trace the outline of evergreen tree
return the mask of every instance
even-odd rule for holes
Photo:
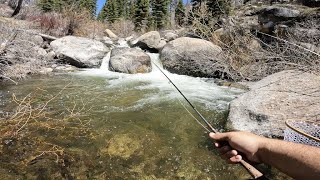
[[[155,27],[158,29],[162,29],[163,28],[167,25],[168,21],[168,8],[170,1],[168,0],[153,0],[152,3],[152,15]]]
[[[46,12],[54,11],[63,12],[61,11],[65,8],[71,8],[71,7],[76,10],[80,11],[85,9],[92,13],[93,16],[95,12],[95,8],[96,0],[79,0],[81,1],[73,0],[39,0],[38,5],[42,10]]]
[[[206,4],[209,10],[211,18],[212,17],[218,17],[222,15],[226,15],[229,14],[231,3],[230,5],[230,0],[207,0]]]
[[[148,22],[149,16],[150,10],[149,12],[150,6],[150,1],[148,0],[136,0],[135,8],[135,12],[133,18],[134,18],[134,22],[137,30],[141,30],[145,28]]]
[[[208,18],[218,17],[225,14],[228,14],[230,10],[230,6],[231,6],[230,0],[193,0],[191,1],[193,8],[194,11],[198,10],[199,7],[203,4],[205,4],[207,7],[209,11],[208,14],[210,17]]]
[[[175,10],[175,18],[176,24],[179,24],[177,25],[182,26],[184,23],[185,15],[185,11],[186,11],[182,0],[179,0],[177,6]]]
[[[116,21],[120,16],[119,7],[120,9],[119,2],[116,0],[107,0],[107,1],[100,13],[98,19],[101,20],[107,20],[107,21],[112,23]]]

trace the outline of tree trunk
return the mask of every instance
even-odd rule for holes
[[[10,16],[13,17],[19,13],[20,12],[23,1],[24,0],[19,0],[17,5],[12,15]]]

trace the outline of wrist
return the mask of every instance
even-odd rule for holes
[[[266,163],[267,161],[269,152],[271,147],[270,148],[270,144],[273,144],[269,142],[271,141],[271,140],[267,138],[263,137],[261,137],[259,141],[258,150],[256,155],[257,155],[258,160],[262,163]]]

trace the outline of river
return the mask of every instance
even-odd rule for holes
[[[0,153],[0,172],[5,179],[136,179],[246,179],[250,177],[240,165],[227,165],[218,155],[207,136],[206,131],[197,123],[189,112],[196,116],[181,96],[155,66],[151,73],[132,75],[110,72],[107,67],[108,62],[104,61],[100,69],[88,69],[72,73],[49,76],[38,76],[20,81],[18,85],[1,85],[0,90],[0,103],[2,143]],[[213,126],[222,131],[227,117],[229,102],[244,91],[215,85],[213,79],[197,78],[173,74],[166,71],[165,72]],[[24,112],[25,108],[35,109],[29,118],[28,113],[15,115],[13,123],[4,123],[6,119],[10,119],[16,112],[18,105],[25,107],[19,109]],[[154,62],[161,66],[158,59],[158,54],[149,54]],[[14,96],[17,100],[18,104],[13,102]],[[38,115],[40,110],[45,115]]]

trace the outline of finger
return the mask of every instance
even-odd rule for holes
[[[227,162],[227,163],[231,164],[235,164],[240,162],[242,160],[242,156],[241,155],[237,155],[235,156],[234,156],[228,159]]]
[[[238,155],[238,152],[236,150],[233,150],[229,151],[221,156],[224,158],[225,159],[229,159]]]
[[[224,146],[220,148],[218,148],[219,153],[222,155],[230,151],[231,151],[231,147],[229,146]]]
[[[230,134],[231,133],[211,133],[210,132],[209,137],[217,141],[228,141]]]

